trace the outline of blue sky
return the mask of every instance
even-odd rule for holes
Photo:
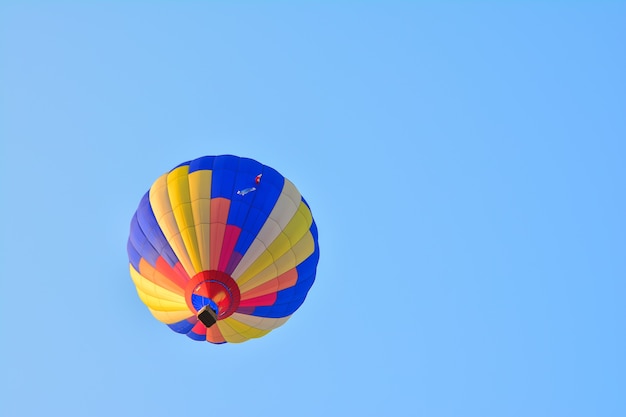
[[[0,276],[0,414],[8,416],[183,416],[187,415],[326,416],[626,416],[626,258],[626,117],[626,2],[582,2],[277,2],[13,2],[0,4],[0,167],[3,204]],[[304,305],[287,324],[259,340],[219,346],[191,341],[154,320],[138,298],[129,276],[126,250],[129,222],[141,197],[157,177],[186,159],[221,154],[248,156],[273,167],[295,183],[309,203],[318,226],[321,255],[317,279]]]

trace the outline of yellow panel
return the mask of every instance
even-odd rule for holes
[[[265,223],[255,238],[255,239],[236,268],[231,275],[237,281],[239,281],[239,277],[265,252],[267,248],[276,238],[287,225],[297,211],[301,200],[301,195],[291,182],[285,179],[283,189],[273,209]]]
[[[161,311],[186,311],[189,316],[189,308],[184,302],[183,304],[154,297],[137,289],[137,293],[146,306],[152,310]]]
[[[179,204],[172,204],[173,212],[174,216],[181,231],[193,225],[193,214],[191,208],[191,203],[185,203],[175,202]],[[171,200],[172,196],[170,194],[170,202]]]
[[[290,249],[277,259],[275,260],[274,264],[276,268],[277,272],[277,276],[294,268],[297,266],[297,260],[295,254],[292,249]]]
[[[245,282],[247,284],[253,279],[255,284],[258,286],[263,284],[270,280],[274,279],[278,276],[283,274],[298,265],[311,255],[314,252],[315,246],[312,235],[309,231],[300,241],[296,243],[292,249],[276,260],[266,268]],[[240,285],[240,288],[248,288],[248,285]]]
[[[195,275],[193,266],[189,257],[173,214],[168,194],[167,183],[167,174],[164,174],[155,181],[150,190],[150,203],[157,221],[165,236],[170,246],[181,263],[181,264],[189,276]]]
[[[190,276],[202,271],[202,267],[198,247],[196,236],[194,219],[191,202],[188,175],[189,165],[183,165],[171,171],[167,176],[167,189],[172,210],[179,230],[187,252],[193,266],[193,272]]]
[[[281,233],[272,243],[267,249],[267,253],[273,260],[279,257],[290,249],[292,245],[288,237],[285,233]]]
[[[243,336],[237,332],[227,323],[231,318],[229,318],[222,320],[217,321],[216,325],[217,325],[222,335],[227,342],[232,343],[239,343],[247,341],[249,339]]]
[[[164,300],[185,304],[185,300],[184,295],[173,292],[157,285],[153,282],[141,275],[131,264],[130,267],[130,275],[138,290],[150,296]]]
[[[236,320],[246,325],[262,330],[272,330],[281,326],[292,316],[290,316],[279,318],[268,318],[234,313],[231,317]]]
[[[242,282],[241,279],[237,281],[237,285],[239,285],[239,288],[246,287],[249,281],[253,279],[258,283],[262,284],[268,281],[277,277],[278,275],[278,270],[274,264],[274,260],[272,259],[270,264],[264,269],[260,271],[250,275],[246,280]],[[257,264],[253,265],[257,267]]]
[[[294,216],[285,227],[283,232],[278,236],[244,273],[235,279],[240,286],[264,270],[277,261],[290,251],[291,246],[300,241],[300,239],[308,233],[310,235],[309,229],[312,223],[312,217],[309,209],[302,201],[300,206]],[[287,264],[290,255],[287,256],[280,265],[276,265],[278,275],[293,267],[295,264]],[[274,277],[268,277],[269,280]]]
[[[210,223],[205,223],[196,225],[196,229],[199,252],[200,252],[200,257],[203,270],[218,269],[216,268],[211,268],[210,258],[210,252],[211,244],[210,246],[211,236],[211,227]],[[206,207],[210,207],[210,201],[202,199],[197,201],[206,202]]]
[[[246,339],[262,337],[271,331],[271,329],[260,329],[252,327],[241,322],[235,319],[232,316],[224,320],[228,321],[228,325],[236,332],[243,337],[248,338]]]
[[[315,250],[315,242],[312,235],[309,230],[292,248],[292,251],[295,256],[296,260],[296,265],[298,265],[312,255]],[[287,271],[281,271],[281,274]]]
[[[312,223],[312,217],[311,213],[309,209],[304,202],[301,202],[298,208],[298,212],[292,218],[283,231],[290,239],[293,242],[295,242],[293,238],[295,236],[297,241],[303,234],[302,230],[309,230]]]
[[[188,179],[190,191],[190,198],[192,203],[201,199],[205,199],[210,201],[211,197],[212,177],[212,171],[208,170],[198,170],[188,175]],[[193,213],[196,224],[201,223],[210,223],[210,207],[202,208],[202,210]]]
[[[298,265],[310,256],[314,252],[315,246],[312,234],[309,231],[305,236],[297,242],[291,250],[275,261],[274,265],[277,270],[276,276],[283,274]]]
[[[170,312],[162,311],[150,310],[153,316],[159,321],[166,324],[171,324],[176,323],[194,316],[189,313],[189,311],[185,312],[181,311]]]
[[[190,191],[190,196],[192,207],[192,211],[195,222],[196,230],[196,237],[202,270],[211,270],[209,251],[210,247],[211,200],[212,170],[198,170],[188,175]]]

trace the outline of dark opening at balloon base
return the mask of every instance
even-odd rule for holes
[[[200,321],[208,328],[215,324],[217,320],[217,315],[215,311],[208,305],[206,305],[199,311],[197,316]]]

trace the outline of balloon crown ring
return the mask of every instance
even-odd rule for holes
[[[214,324],[216,320],[221,320],[226,318],[233,314],[237,309],[239,305],[241,297],[239,288],[237,284],[230,275],[220,271],[214,270],[203,271],[195,275],[187,284],[185,288],[185,297],[187,304],[191,311],[195,311],[199,319],[208,327]],[[216,314],[210,314],[209,308]]]

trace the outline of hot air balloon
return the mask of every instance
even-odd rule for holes
[[[141,200],[132,219],[127,247],[130,266],[130,274],[140,298],[155,318],[175,331],[196,340],[214,343],[236,343],[263,336],[285,323],[302,304],[315,279],[319,255],[317,228],[308,205],[294,185],[275,170],[254,160],[229,155],[203,157],[181,164],[157,179]]]

